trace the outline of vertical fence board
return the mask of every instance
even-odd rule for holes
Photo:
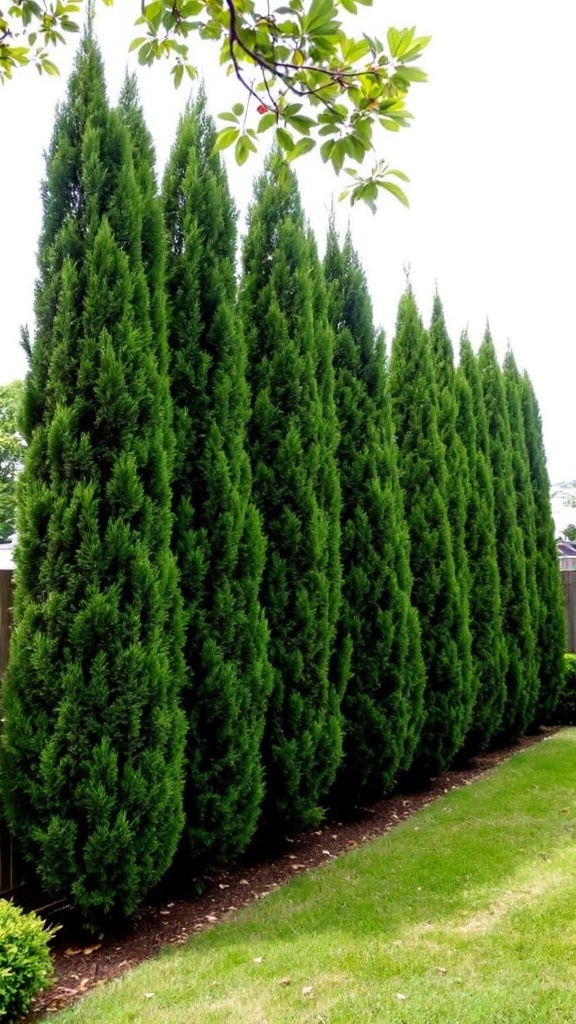
[[[561,571],[566,621],[567,651],[571,653],[576,653],[576,571]]]
[[[11,622],[12,594],[12,571],[4,569],[0,571],[0,679],[2,678],[7,667],[8,661],[9,635]]]

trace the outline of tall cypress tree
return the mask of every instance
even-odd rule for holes
[[[526,576],[526,562],[522,532],[518,524],[511,433],[502,372],[498,364],[490,332],[487,330],[478,354],[478,362],[487,420],[489,454],[493,477],[496,538],[503,620],[503,631],[507,647],[506,698],[500,733],[500,739],[507,740],[520,736],[529,724],[532,713],[535,680],[534,641]]]
[[[491,468],[487,458],[488,438],[486,416],[477,362],[468,338],[464,334],[460,347],[460,364],[456,373],[457,429],[467,451],[468,477],[465,539],[470,577],[469,610],[473,663],[478,685],[469,732],[464,747],[464,753],[468,756],[486,748],[497,734],[501,723],[505,698],[506,647],[502,629],[502,617],[494,516],[494,495]]]
[[[407,529],[404,518],[386,377],[383,338],[374,331],[372,308],[364,275],[348,233],[341,251],[333,223],[329,232],[324,266],[328,289],[330,320],[335,333],[335,394],[340,433],[338,460],[342,493],[342,607],[335,653],[340,665],[348,663],[352,641],[352,673],[342,704],[344,723],[344,759],[335,784],[333,800],[346,808],[358,800],[378,799],[392,787],[400,767],[410,763],[422,725],[424,674],[417,613],[412,606]]]
[[[213,123],[206,112],[203,94],[181,119],[162,185],[169,247],[167,281],[171,383],[175,409],[176,461],[174,484],[175,546],[179,563],[186,618],[186,657],[188,674],[183,699],[188,725],[186,776],[186,841],[181,868],[200,869],[228,860],[245,848],[255,829],[263,791],[260,749],[266,703],[271,684],[267,650],[267,629],[258,597],[264,562],[264,543],[259,516],[251,500],[251,472],[245,444],[249,405],[246,377],[246,351],[235,306],[235,213],[221,159],[210,155],[216,137]]]
[[[461,621],[457,634],[462,680],[462,715],[470,721],[478,689],[478,678],[472,661],[469,602],[470,590],[470,575],[466,545],[467,513],[467,495],[470,485],[469,467],[466,447],[457,430],[457,402],[455,388],[454,352],[447,328],[440,298],[437,292],[434,297],[432,318],[429,334],[438,398],[438,430],[444,449],[447,479],[446,496],[446,505],[451,536]]]
[[[536,722],[548,722],[552,720],[564,680],[564,652],[566,647],[564,606],[555,540],[555,530],[550,504],[550,484],[547,469],[540,415],[537,400],[529,376],[524,372],[520,382],[520,393],[532,488],[535,506],[536,578],[538,586],[539,604],[536,644],[540,684],[538,708],[536,714]]]
[[[152,137],[146,125],[138,93],[136,76],[127,74],[122,87],[118,109],[121,118],[129,132],[135,177],[141,199],[141,256],[150,298],[150,317],[161,367],[165,370],[168,360],[166,337],[166,311],[165,278],[166,246],[162,210],[155,168],[156,157]],[[169,433],[167,443],[174,442]]]
[[[470,721],[470,688],[464,677],[460,658],[466,625],[459,598],[446,503],[447,477],[444,448],[438,430],[438,398],[429,338],[422,326],[412,291],[408,289],[400,303],[391,359],[390,376],[394,428],[398,440],[400,481],[403,489],[410,544],[410,562],[414,583],[412,594],[420,619],[426,677],[424,726],[411,771],[414,782],[447,767],[462,744]]]
[[[262,597],[270,628],[269,654],[274,674],[263,745],[267,786],[262,836],[271,839],[275,830],[311,825],[321,818],[320,802],[331,786],[341,755],[341,680],[330,679],[329,667],[340,600],[339,522],[340,502],[336,457],[337,436],[333,393],[332,336],[327,322],[322,272],[311,236],[306,232],[295,176],[277,152],[272,154],[256,186],[245,246],[241,303],[248,347],[248,365],[253,404],[249,433],[255,499],[261,512],[268,547]]]
[[[168,433],[167,387],[151,322],[149,292],[142,262],[141,201],[134,174],[129,137],[118,116],[108,109],[101,60],[89,30],[82,42],[65,103],[58,112],[47,162],[36,306],[37,329],[25,391],[25,433],[28,445],[20,489],[14,635],[4,699],[5,726],[2,737],[2,789],[8,816],[24,852],[49,894],[71,894],[85,921],[94,926],[109,917],[129,915],[170,864],[182,827],[183,718],[178,702],[183,671],[180,603],[175,562],[170,552],[171,504],[165,450]]]
[[[514,484],[518,525],[522,534],[526,571],[526,584],[531,628],[533,636],[534,648],[531,674],[525,677],[524,684],[527,691],[526,725],[533,725],[538,704],[539,676],[538,652],[535,643],[538,635],[539,601],[536,572],[537,566],[535,501],[531,478],[529,460],[521,401],[521,378],[512,351],[508,348],[503,365],[503,378],[511,435]]]

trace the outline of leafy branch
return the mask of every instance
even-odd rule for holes
[[[380,159],[364,178],[357,169],[374,149],[373,134],[375,126],[392,132],[408,126],[412,117],[405,104],[411,84],[426,81],[426,73],[417,65],[430,39],[416,36],[415,28],[388,29],[385,42],[365,34],[357,39],[344,30],[344,14],[357,15],[359,4],[369,8],[374,0],[289,0],[274,5],[268,0],[264,9],[251,0],[141,0],[141,13],[134,24],[146,30],[129,45],[144,66],[163,58],[170,60],[174,84],[178,88],[185,75],[195,80],[198,67],[190,60],[190,38],[220,42],[220,61],[240,83],[248,98],[220,116],[225,125],[217,134],[214,153],[233,146],[237,162],[242,165],[258,147],[259,138],[270,131],[290,162],[318,147],[322,160],[330,164],[338,175],[343,169],[353,179],[341,195],[368,203],[373,210],[381,189],[407,203],[407,197],[398,182],[409,180]],[[4,15],[0,9],[0,78],[10,78],[15,68],[33,62],[41,72],[58,73],[48,55],[49,49],[65,40],[65,33],[79,30],[73,18],[87,0],[75,0],[71,3],[30,0],[15,0]],[[102,0],[110,7],[114,1]]]

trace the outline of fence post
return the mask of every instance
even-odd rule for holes
[[[561,574],[564,602],[566,626],[566,650],[570,653],[576,653],[576,558],[565,558],[561,560]]]
[[[9,640],[10,634],[12,607],[12,569],[0,568],[0,680],[4,676],[8,663]]]

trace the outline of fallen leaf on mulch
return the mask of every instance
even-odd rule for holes
[[[87,947],[68,947],[65,951],[65,955],[69,957],[75,956],[81,954],[86,956],[90,955],[101,948],[101,943],[93,946]]]

